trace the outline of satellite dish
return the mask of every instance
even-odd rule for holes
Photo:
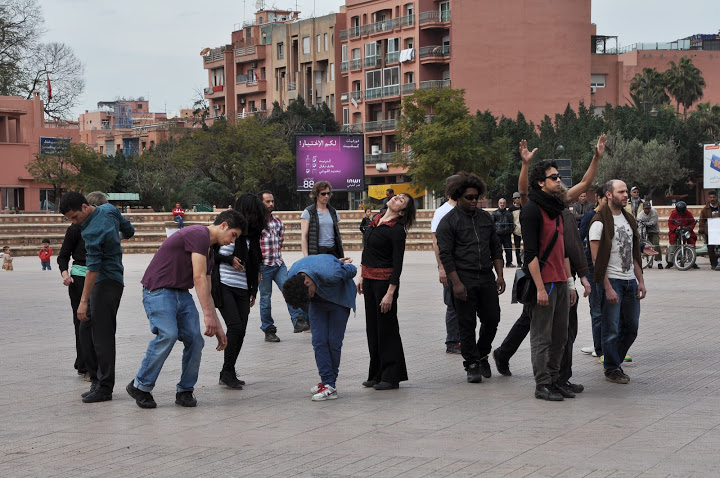
[[[264,7],[264,0],[257,0],[255,4],[255,8],[258,9],[263,9]]]

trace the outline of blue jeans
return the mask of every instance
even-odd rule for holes
[[[260,306],[261,330],[266,331],[271,327],[274,327],[270,331],[274,333],[276,331],[271,311],[272,283],[275,282],[281,291],[287,278],[287,270],[286,266],[283,262],[282,264],[273,266],[261,265],[262,280],[259,285],[260,299]],[[303,317],[302,310],[293,308],[288,305],[288,309],[293,326],[296,324],[297,320]]]
[[[197,381],[204,342],[200,329],[198,312],[191,294],[188,290],[168,289],[157,289],[152,291],[143,288],[143,304],[150,323],[150,331],[157,336],[150,341],[146,353],[134,382],[135,386],[139,389],[148,392],[152,391],[162,368],[174,345],[179,339],[184,345],[181,377],[176,388],[178,392],[193,391]]]
[[[617,294],[619,299],[617,304],[610,304],[607,300],[603,290],[602,335],[602,349],[604,356],[604,367],[606,373],[619,368],[622,364],[624,358],[637,336],[639,323],[640,305],[637,295],[637,283],[635,279],[629,280],[609,279],[611,285]]]
[[[602,285],[598,284],[593,281],[591,284],[591,292],[589,296],[589,302],[591,321],[592,332],[594,349],[598,357],[602,356],[602,337],[601,333],[602,329],[602,303],[604,296],[604,290]]]
[[[342,344],[349,316],[350,309],[327,301],[317,300],[311,300],[309,308],[310,324],[312,335],[312,343],[320,379],[323,384],[335,387],[339,369]]]
[[[51,270],[51,262],[45,262],[41,261],[42,269],[43,270]]]
[[[183,217],[179,216],[175,216],[174,215],[173,220],[178,223],[178,228],[184,228],[184,224]]]

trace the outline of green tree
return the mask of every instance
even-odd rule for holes
[[[37,182],[50,185],[55,192],[55,210],[57,210],[62,193],[68,189],[74,189],[82,191],[105,190],[113,183],[115,173],[108,167],[102,156],[86,145],[78,143],[70,143],[64,150],[56,154],[39,154],[27,165],[27,169]]]
[[[705,133],[704,141],[710,142],[714,142],[720,139],[720,104],[710,105],[712,104],[709,102],[698,104],[696,110],[690,112],[690,116],[688,120],[693,124],[697,124],[698,128]]]
[[[677,65],[673,60],[669,62],[670,67],[666,72],[667,91],[675,98],[677,105],[677,113],[681,104],[683,107],[683,117],[687,119],[687,110],[697,101],[703,97],[703,89],[706,85],[702,73],[692,62],[691,58],[683,57]]]
[[[493,135],[494,121],[488,122],[486,117],[477,117],[470,115],[464,99],[464,90],[450,89],[440,89],[418,90],[403,100],[403,113],[399,121],[397,136],[401,142],[410,148],[412,155],[398,154],[397,163],[407,168],[413,185],[433,191],[440,196],[444,190],[445,178],[459,171],[474,172],[492,183],[493,177],[490,173],[511,159],[508,149],[509,141],[507,137],[497,137]]]
[[[292,184],[294,180],[294,160],[284,139],[282,129],[279,125],[263,124],[254,116],[237,122],[233,125],[222,119],[218,119],[206,130],[199,130],[181,141],[173,157],[177,162],[177,166],[187,169],[195,169],[232,198],[238,197],[241,193],[258,191],[274,184]]]
[[[611,179],[622,179],[629,186],[637,185],[644,191],[648,197],[652,197],[656,189],[665,186],[665,194],[672,194],[673,186],[683,183],[690,171],[679,165],[679,157],[676,144],[672,141],[660,142],[654,139],[644,144],[639,138],[625,139],[620,132],[608,135],[606,146],[606,153],[599,165],[596,178],[598,183],[603,183]]]
[[[667,79],[665,74],[659,72],[654,68],[645,67],[642,73],[637,73],[632,79],[630,83],[629,90],[632,103],[636,107],[638,111],[643,112],[650,109],[654,106],[658,107],[661,105],[669,103],[670,99],[666,92]]]

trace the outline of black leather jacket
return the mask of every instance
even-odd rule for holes
[[[440,259],[447,274],[456,270],[459,274],[476,276],[482,273],[492,272],[494,268],[493,260],[502,260],[502,247],[495,231],[493,219],[490,214],[480,209],[476,209],[473,214],[468,213],[456,206],[441,220],[436,232]]]

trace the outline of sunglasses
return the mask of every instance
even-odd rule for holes
[[[465,195],[462,197],[466,200],[470,201],[477,200],[479,199],[480,195]]]
[[[546,175],[545,179],[550,179],[554,181],[557,181],[562,179],[562,176],[559,174],[552,174],[547,176]]]
[[[330,192],[320,192],[320,195],[323,196],[330,196],[333,194]]]

